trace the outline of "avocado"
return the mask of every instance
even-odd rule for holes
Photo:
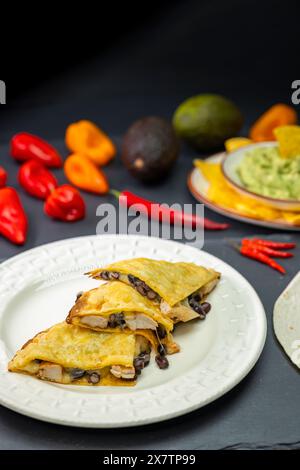
[[[155,182],[165,177],[177,159],[179,151],[179,142],[172,126],[168,121],[160,117],[152,116],[145,117],[133,123],[124,136],[122,144],[121,155],[122,160],[125,166],[130,172],[134,176],[144,182]]]
[[[190,98],[183,102],[176,110],[173,116],[173,125],[176,133],[189,143],[195,148],[200,151],[209,151],[216,150],[223,146],[225,140],[237,135],[241,128],[243,123],[243,118],[241,113],[234,103],[222,96],[213,94],[202,94]]]

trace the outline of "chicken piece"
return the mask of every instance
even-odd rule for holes
[[[129,379],[134,379],[135,375],[135,368],[133,367],[126,367],[117,365],[113,365],[110,370],[110,373],[116,377],[118,378]]]
[[[108,318],[106,318],[99,316],[94,315],[90,315],[82,318],[81,321],[82,324],[88,326],[92,328],[107,328],[108,324]]]
[[[132,317],[127,317],[125,318],[126,322],[126,326],[130,329],[134,331],[137,329],[147,329],[156,330],[156,329],[158,325],[156,321],[147,316],[143,314],[138,314],[131,318]]]
[[[39,368],[38,375],[40,379],[56,382],[62,382],[63,374],[63,368],[59,364],[55,364],[47,362],[42,362]]]

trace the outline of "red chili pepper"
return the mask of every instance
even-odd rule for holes
[[[258,250],[267,255],[272,257],[285,258],[289,258],[294,256],[291,252],[282,251],[273,249],[253,242],[249,240],[242,240],[242,245],[251,247]]]
[[[15,244],[19,245],[24,244],[26,238],[28,223],[26,215],[17,192],[14,188],[8,187],[0,189],[0,233],[5,237]]]
[[[263,263],[278,271],[283,274],[286,272],[284,268],[271,258],[263,253],[261,251],[249,246],[250,245],[242,245],[240,248],[240,253],[245,256],[254,259]]]
[[[180,225],[184,223],[185,225],[193,228],[202,226],[208,230],[223,230],[228,228],[230,224],[224,223],[217,223],[206,218],[201,218],[193,214],[185,213],[182,211],[174,210],[164,207],[159,204],[140,197],[128,191],[123,191],[121,192],[114,190],[109,191],[119,199],[120,203],[125,204],[128,208],[135,204],[139,204],[143,206],[141,212],[150,218],[151,216],[157,220],[162,221],[166,218],[172,224]],[[154,211],[154,206],[158,206],[159,211]]]
[[[249,242],[258,244],[267,247],[278,249],[291,249],[296,247],[296,243],[288,242],[279,242],[271,241],[263,239],[254,238],[252,239],[243,239],[242,243],[247,243]]]
[[[31,195],[40,199],[46,199],[51,193],[58,185],[57,181],[53,174],[43,165],[39,162],[35,160],[30,160],[22,165],[19,170],[18,177],[20,185]]]
[[[69,222],[76,221],[82,219],[85,215],[85,205],[84,201],[78,190],[69,185],[65,184],[55,189],[50,195],[47,199],[44,205],[44,210],[47,215],[53,218]]]
[[[6,185],[7,179],[7,173],[4,168],[0,166],[0,188],[4,187]]]
[[[38,161],[49,167],[62,167],[63,163],[60,155],[54,147],[44,140],[34,135],[25,132],[21,132],[12,137],[11,142],[11,156],[17,160],[22,162],[31,159],[37,160]]]

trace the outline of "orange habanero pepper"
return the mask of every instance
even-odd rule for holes
[[[64,166],[64,171],[67,178],[73,185],[83,190],[94,193],[99,194],[106,194],[109,190],[109,185],[106,177],[102,171],[90,160],[86,157],[78,154],[71,154],[66,160]]]
[[[290,106],[283,104],[275,104],[264,113],[261,116],[253,125],[250,130],[249,136],[254,142],[272,141],[276,140],[273,130],[279,126],[297,124],[297,114],[295,110]]]
[[[82,120],[69,125],[66,131],[65,140],[66,145],[71,152],[79,153],[89,158],[96,164],[101,166],[107,164],[112,159],[113,159],[116,153],[116,147],[108,136],[92,122],[87,120]]]

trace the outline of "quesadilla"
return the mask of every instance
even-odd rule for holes
[[[116,334],[100,333],[84,328],[77,327],[63,322],[56,325],[45,331],[38,334],[24,345],[9,363],[8,371],[28,374],[42,380],[63,384],[80,385],[108,385],[113,386],[134,385],[137,376],[150,360],[151,345],[156,346],[156,337],[151,331],[139,331],[138,336],[129,331]]]
[[[157,306],[164,315],[172,319],[175,323],[181,321],[185,322],[195,318],[205,318],[206,313],[210,309],[210,305],[204,301],[207,295],[211,292],[218,282],[220,278],[220,274],[212,269],[197,265],[193,263],[179,262],[173,263],[165,261],[142,258],[135,258],[131,259],[119,261],[87,273],[91,278],[109,281],[120,281],[134,288],[137,292]]]
[[[171,334],[174,326],[173,321],[162,313],[158,307],[150,300],[146,297],[139,294],[137,290],[132,289],[128,284],[117,281],[112,283],[108,282],[96,288],[81,294],[72,308],[66,320],[69,323],[101,332],[118,333],[125,331],[130,331],[138,333],[141,330],[149,330],[155,332],[159,342],[164,346],[169,354],[179,351],[179,347],[174,341]]]

